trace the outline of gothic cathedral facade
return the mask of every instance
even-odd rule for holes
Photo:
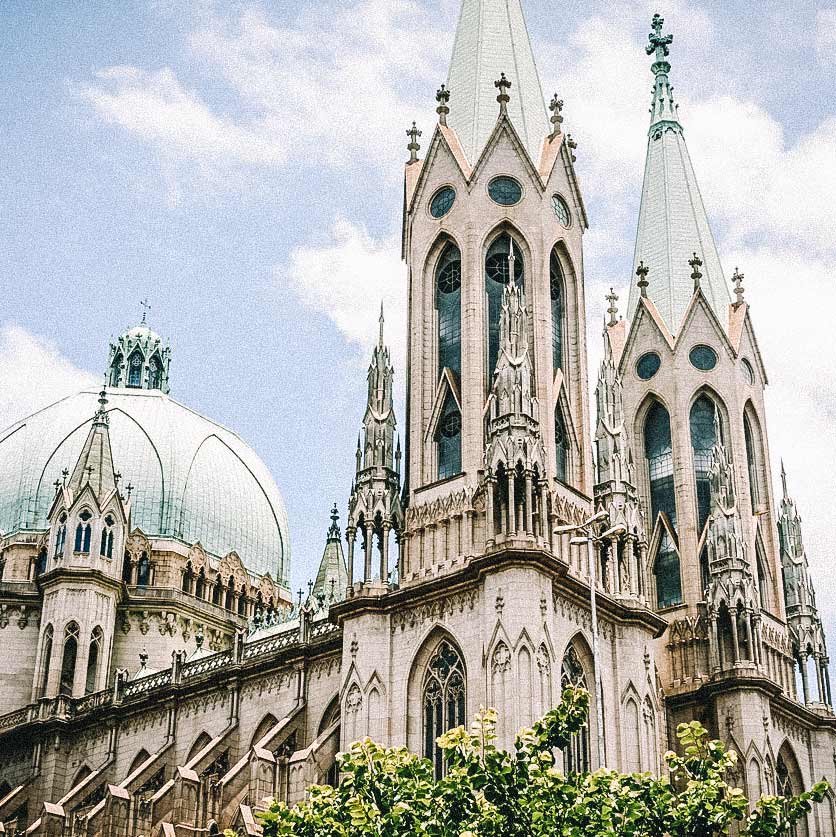
[[[256,813],[269,797],[297,800],[311,783],[336,781],[336,754],[364,736],[419,752],[444,771],[435,738],[489,704],[498,710],[500,745],[554,706],[567,683],[584,685],[591,693],[589,724],[558,757],[563,770],[661,771],[678,723],[696,718],[740,753],[737,783],[751,795],[796,792],[822,778],[836,779],[836,734],[826,644],[794,502],[783,470],[779,498],[772,483],[764,395],[767,378],[738,270],[732,299],[697,183],[669,78],[671,38],[657,14],[647,46],[654,82],[645,171],[626,319],[611,291],[592,416],[590,405],[583,239],[589,223],[558,96],[546,108],[520,0],[463,0],[449,75],[437,93],[437,125],[425,139],[413,123],[404,178],[402,253],[409,274],[404,447],[395,416],[395,376],[381,314],[343,536],[335,507],[316,581],[295,602],[289,590],[289,541],[282,500],[264,465],[238,437],[171,400],[168,345],[143,322],[111,346],[106,388],[62,401],[0,433],[0,633],[11,652],[1,664],[0,696],[10,711],[0,717],[0,827],[35,837],[182,837],[226,829],[258,835]],[[831,796],[800,827],[804,837],[836,837],[836,797]]]

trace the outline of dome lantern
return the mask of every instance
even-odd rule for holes
[[[167,342],[147,326],[144,314],[141,324],[124,332],[110,347],[106,377],[109,387],[152,390],[159,390],[165,394],[169,393],[169,372],[171,351]]]

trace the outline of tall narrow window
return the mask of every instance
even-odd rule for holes
[[[559,404],[555,410],[554,423],[554,432],[556,459],[556,476],[558,480],[565,483],[567,479],[568,451],[568,441],[565,424]]]
[[[79,630],[78,624],[70,621],[65,628],[62,656],[62,664],[59,688],[59,694],[72,696],[78,648]]]
[[[89,694],[96,691],[97,681],[102,650],[103,634],[102,628],[98,626],[93,629],[91,634],[87,665],[85,688],[85,694]]]
[[[448,392],[446,397],[436,433],[437,455],[438,462],[437,477],[440,481],[461,473],[461,444],[462,427],[461,414],[452,393]]]
[[[195,590],[195,596],[200,599],[203,599],[205,596],[205,572],[202,567],[196,579]]]
[[[92,527],[90,522],[92,518],[91,512],[84,510],[79,516],[79,522],[76,528],[75,536],[74,551],[80,553],[89,553],[92,533]]]
[[[127,386],[133,388],[140,388],[142,384],[142,378],[143,358],[141,353],[137,351],[132,354],[128,362],[128,375]]]
[[[112,559],[113,553],[114,530],[113,529],[115,521],[111,515],[107,515],[104,520],[101,537],[100,551],[100,555],[105,558]]]
[[[438,313],[438,356],[439,376],[446,366],[459,377],[461,373],[461,254],[458,247],[451,243],[443,251],[436,270],[436,306]]]
[[[59,525],[56,534],[54,557],[58,558],[63,556],[66,539],[66,530],[67,514],[62,514],[59,519]]]
[[[550,289],[552,324],[552,344],[553,372],[563,368],[563,333],[564,311],[564,281],[563,274],[557,253],[553,249],[550,259]]]
[[[110,375],[110,387],[118,387],[121,382],[121,375],[122,371],[123,357],[121,354],[117,354],[111,366]]]
[[[150,562],[147,553],[143,551],[137,565],[137,578],[136,582],[137,586],[144,587],[149,585],[150,581]]]
[[[36,576],[40,576],[46,571],[48,554],[45,546],[39,552],[35,570]]]
[[[756,449],[752,427],[748,416],[744,414],[744,435],[746,451],[748,476],[751,506],[753,514],[757,512],[759,504],[758,467],[756,456]]]
[[[45,630],[41,653],[41,668],[40,691],[38,697],[42,697],[46,695],[48,685],[52,655],[54,631],[53,627],[50,623]]]
[[[588,722],[580,731],[573,735],[569,743],[563,751],[565,773],[577,773],[588,772],[590,768],[590,738]],[[574,648],[570,647],[563,659],[561,669],[561,689],[571,686],[579,687],[588,691],[587,679],[582,665]],[[600,709],[596,704],[596,712]]]
[[[487,297],[488,345],[488,387],[490,387],[498,358],[499,344],[499,329],[504,287],[510,282],[512,258],[515,283],[524,287],[524,268],[522,254],[518,246],[507,233],[503,233],[494,240],[487,252],[485,264],[485,284]]]
[[[442,752],[435,740],[447,731],[465,723],[465,679],[463,662],[458,652],[446,640],[441,642],[430,660],[423,683],[424,756],[433,763],[436,778],[440,779],[444,775],[445,766]]]
[[[645,444],[651,500],[652,527],[655,527],[660,514],[664,513],[668,519],[672,528],[676,528],[676,513],[673,469],[672,440],[669,414],[661,403],[656,402],[649,411],[644,428]],[[656,578],[657,606],[662,608],[681,603],[681,579],[679,557],[667,528],[663,527],[661,540],[654,564],[654,573]]]
[[[697,496],[698,524],[698,534],[702,533],[710,513],[711,490],[709,473],[711,465],[713,447],[718,441],[715,430],[715,417],[716,405],[707,395],[701,395],[691,408],[690,419],[690,430],[694,464]]]
[[[162,366],[158,357],[154,355],[149,364],[149,389],[160,389],[162,384]]]

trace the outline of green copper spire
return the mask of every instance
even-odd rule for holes
[[[679,125],[678,118],[678,108],[673,97],[673,88],[669,82],[669,75],[671,66],[667,59],[670,53],[669,47],[673,40],[673,34],[662,35],[664,20],[659,14],[655,14],[652,23],[653,32],[648,35],[649,42],[646,48],[647,55],[655,55],[655,60],[651,69],[655,76],[655,80],[651,113],[651,131],[661,123],[667,122]]]

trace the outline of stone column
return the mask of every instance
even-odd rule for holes
[[[804,703],[805,705],[809,703],[809,687],[807,667],[807,657],[805,652],[803,657],[799,656],[798,663],[801,669]]]
[[[495,540],[494,502],[495,500],[495,478],[489,477],[486,481],[486,546],[491,546]]]
[[[732,641],[733,659],[734,664],[738,663],[740,658],[739,647],[738,624],[738,616],[736,608],[733,612],[730,612],[730,621],[731,625],[733,642]]]
[[[381,583],[388,584],[389,566],[389,547],[390,523],[383,523],[382,528],[382,536],[380,546],[380,575]]]
[[[410,535],[405,532],[401,532],[399,538],[398,570],[399,580],[402,584],[409,570],[409,541]]]
[[[461,519],[462,531],[462,553],[463,557],[469,556],[472,551],[472,546],[473,512],[467,509],[463,514]]]
[[[821,654],[817,652],[813,655],[814,657],[817,679],[818,695],[819,703],[826,704],[827,702],[825,691],[823,675]]]
[[[349,590],[353,587],[354,579],[354,555],[356,535],[356,528],[352,527],[347,527],[346,532],[348,555],[347,564],[348,586]]]
[[[722,652],[719,640],[718,623],[717,615],[713,613],[710,617],[711,655],[711,666],[713,671],[719,671],[723,665]]]
[[[545,479],[540,483],[540,512],[539,516],[540,522],[540,536],[545,543],[554,552],[551,542],[551,534],[548,501],[548,485]]]
[[[365,522],[365,554],[364,577],[364,582],[369,583],[372,579],[372,562],[374,535],[374,522]]]
[[[515,478],[513,469],[507,472],[507,489],[508,495],[506,509],[506,536],[509,537],[517,532],[515,492]]]
[[[533,522],[533,513],[532,472],[528,469],[525,473],[525,531],[527,536],[534,537]]]

